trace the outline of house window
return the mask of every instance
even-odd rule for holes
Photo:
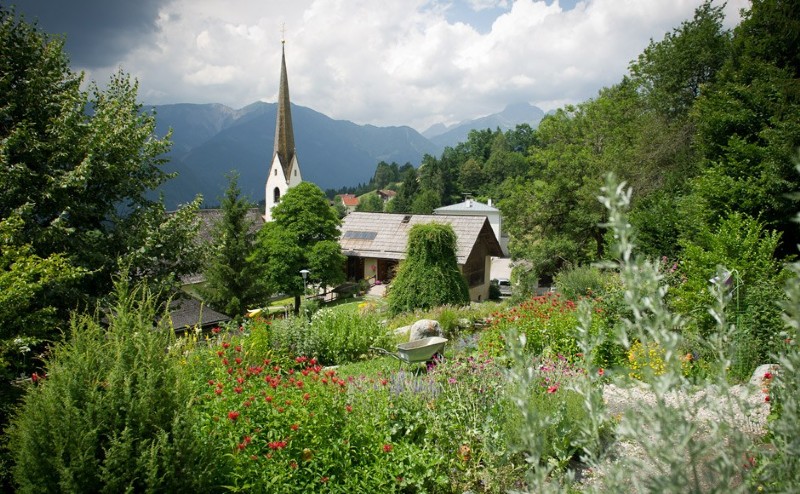
[[[274,197],[273,202],[276,204],[280,202],[280,190],[277,186],[276,188],[275,186],[273,194]]]
[[[274,176],[277,176],[277,169],[278,168],[274,169]]]
[[[295,168],[294,172],[294,176],[297,176],[297,171]]]

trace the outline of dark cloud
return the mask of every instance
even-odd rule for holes
[[[36,20],[44,31],[53,34],[62,34],[66,36],[66,49],[74,66],[91,69],[115,65],[130,51],[137,46],[152,43],[154,36],[158,31],[157,21],[160,8],[173,0],[17,0],[16,7],[17,12],[23,14],[28,22]]]

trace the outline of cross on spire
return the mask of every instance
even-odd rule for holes
[[[282,23],[281,32],[281,42],[284,46],[285,44],[285,22]]]

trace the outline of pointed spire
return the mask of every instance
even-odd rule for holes
[[[286,178],[290,177],[292,159],[295,154],[295,146],[290,104],[288,81],[285,58],[285,40],[282,40],[282,56],[276,127],[274,146],[274,154],[278,155]]]

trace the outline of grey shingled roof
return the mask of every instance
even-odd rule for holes
[[[184,331],[197,325],[204,328],[209,326],[213,326],[231,320],[229,316],[220,313],[203,304],[199,300],[192,298],[184,298],[171,301],[169,316],[171,320],[173,328],[177,331]]]
[[[489,245],[490,255],[503,255],[500,246],[493,234],[487,218],[483,216],[414,215],[355,212],[344,217],[341,229],[340,244],[345,255],[359,257],[370,257],[399,260],[405,258],[408,234],[412,226],[419,224],[437,223],[451,225],[457,237],[457,260],[459,264],[464,264],[475,246],[482,231],[485,227],[490,234]]]

